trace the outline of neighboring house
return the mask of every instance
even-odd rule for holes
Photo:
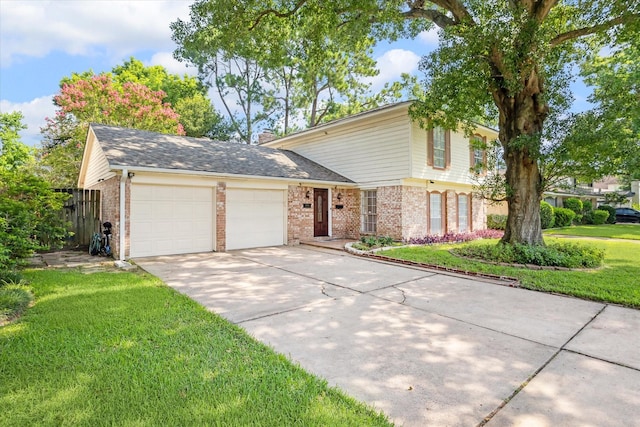
[[[484,201],[472,197],[471,165],[485,161],[484,152],[470,148],[470,140],[461,133],[437,129],[427,132],[411,121],[408,114],[410,102],[380,108],[326,124],[256,146],[220,142],[91,124],[79,177],[79,187],[102,190],[102,219],[114,224],[114,252],[122,258],[289,244],[324,236],[355,239],[364,234],[384,235],[399,239],[451,232],[462,232],[486,228]],[[473,137],[488,141],[497,137],[496,130],[480,126]]]

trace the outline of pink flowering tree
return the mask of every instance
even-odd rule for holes
[[[114,81],[110,73],[100,75],[85,75],[72,81],[63,83],[59,92],[53,100],[58,109],[54,118],[46,118],[46,124],[41,130],[43,137],[42,146],[39,155],[43,175],[56,187],[72,187],[76,185],[87,129],[90,122],[172,134],[185,135],[184,129],[179,120],[179,116],[168,103],[163,103],[164,91],[153,91],[141,83],[126,82],[122,84]]]

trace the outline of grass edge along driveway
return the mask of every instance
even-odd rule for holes
[[[448,252],[455,244],[406,247],[384,251],[379,254],[395,258],[449,267],[471,272],[486,273],[517,278],[523,288],[558,293],[595,301],[614,303],[634,308],[640,308],[640,287],[637,282],[640,275],[640,244],[636,241],[604,240],[583,238],[580,243],[593,245],[605,250],[604,266],[598,269],[590,270],[556,271],[552,270],[531,270],[526,268],[499,266],[457,257]],[[498,240],[486,240],[469,243],[472,244],[496,244]],[[546,242],[555,241],[563,238],[546,237]]]
[[[50,270],[29,270],[24,273],[35,293],[36,303],[21,319],[0,329],[0,425],[182,425],[374,425],[385,426],[390,424],[384,415],[349,397],[252,338],[241,329],[173,290],[156,278],[145,273],[107,272],[87,275],[74,271]]]

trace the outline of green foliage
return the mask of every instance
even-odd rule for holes
[[[21,143],[19,135],[19,131],[26,129],[26,125],[22,124],[23,115],[20,111],[9,113],[0,113],[0,169],[7,170],[11,170],[23,166],[31,160],[32,156],[32,150],[26,145]]]
[[[367,250],[373,248],[385,247],[390,246],[394,244],[393,238],[386,236],[363,236],[360,238],[360,242],[364,247],[361,249]]]
[[[599,267],[602,263],[605,253],[601,250],[589,245],[570,243],[555,243],[545,246],[516,244],[512,245],[499,244],[494,246],[488,245],[468,245],[451,249],[456,255],[480,259],[493,262],[524,264],[530,264],[542,266],[552,266],[570,268],[592,268]]]
[[[585,214],[588,212],[590,212],[593,210],[593,206],[591,200],[584,200],[583,202],[582,200],[583,208],[582,213]]]
[[[0,326],[22,315],[33,299],[33,295],[27,287],[20,284],[10,283],[4,284],[0,281]]]
[[[614,207],[607,205],[602,205],[597,208],[597,210],[602,210],[606,211],[610,214],[609,215],[605,221],[609,224],[614,224],[616,221],[616,211]]]
[[[577,215],[581,215],[583,211],[583,203],[580,199],[574,198],[568,198],[563,201],[564,208],[570,209]]]
[[[600,225],[605,224],[605,223],[610,215],[608,211],[599,209],[597,210],[592,212],[593,220],[593,224],[596,225]]]
[[[507,215],[493,214],[488,214],[487,217],[487,228],[497,230],[505,230],[507,221]]]
[[[555,227],[567,227],[571,225],[576,215],[572,210],[565,208],[558,207],[554,208],[555,222]]]
[[[542,229],[546,229],[554,227],[555,223],[556,223],[555,218],[554,208],[548,203],[543,200],[540,204],[540,209],[541,225]]]
[[[224,120],[215,110],[211,102],[207,97],[207,87],[197,79],[188,75],[180,76],[168,73],[166,69],[160,65],[146,66],[140,61],[132,57],[122,65],[114,67],[112,71],[115,81],[121,85],[128,83],[136,83],[144,85],[154,91],[161,91],[165,94],[161,102],[169,104],[180,117],[180,121],[187,136],[196,137],[211,136],[213,130]],[[225,140],[229,139],[229,135],[214,135],[219,139]]]
[[[0,155],[0,280],[15,277],[17,268],[36,250],[59,246],[66,235],[64,225],[58,215],[66,195],[55,193],[47,182],[35,174],[31,166],[35,160],[29,154],[30,152],[15,135],[4,128],[0,136],[3,147],[12,147],[11,150],[3,151]],[[0,117],[0,123],[6,123],[6,118],[13,120],[17,117],[21,126],[21,115],[9,115],[2,113]],[[21,153],[18,158],[15,153]]]

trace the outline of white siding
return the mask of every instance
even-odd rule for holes
[[[110,169],[105,155],[99,143],[94,137],[92,142],[90,145],[90,151],[88,154],[88,163],[87,165],[83,183],[81,183],[84,188],[88,188],[96,184],[100,179],[105,180],[115,175]]]
[[[433,167],[427,166],[427,131],[421,128],[417,123],[413,123],[411,135],[411,149],[412,169],[411,178],[430,180],[438,182],[446,182],[462,184],[473,184],[470,172],[470,138],[464,136],[464,134],[459,132],[451,132],[451,164],[449,169],[445,170],[434,169]],[[497,138],[497,134],[491,134],[484,132],[482,134],[487,137],[487,142]]]
[[[411,131],[411,125],[405,108],[376,116],[330,127],[325,131],[313,132],[288,139],[283,147],[298,153],[358,183],[363,183],[406,178],[410,173],[409,147]]]

